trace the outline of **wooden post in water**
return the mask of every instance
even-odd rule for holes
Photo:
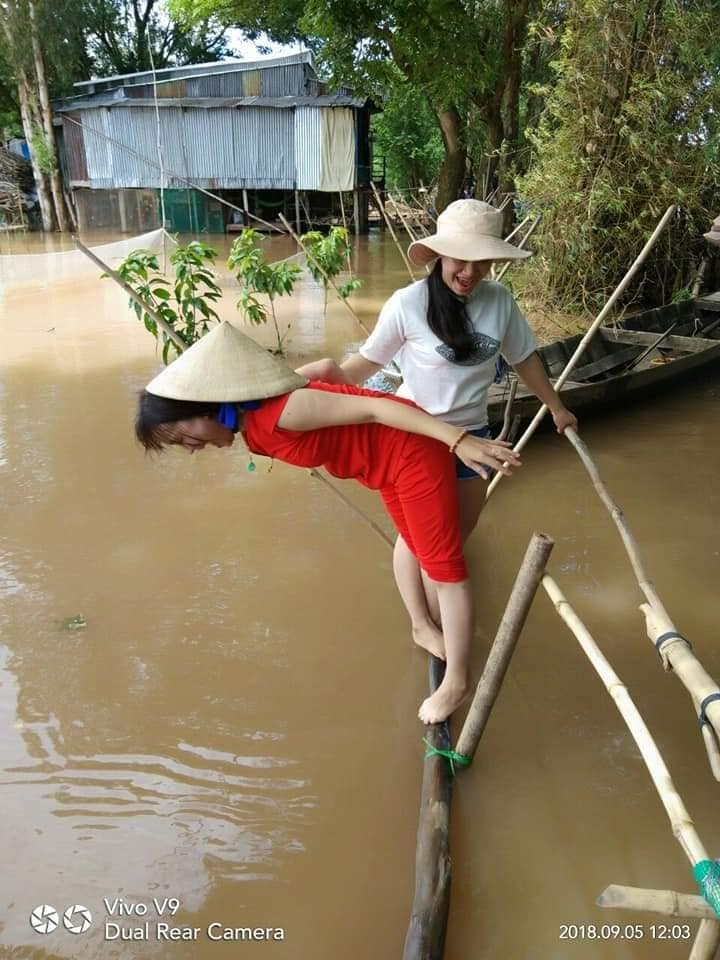
[[[449,832],[452,775],[448,758],[438,755],[432,755],[425,758],[416,851],[415,892],[402,960],[442,960],[450,905],[451,867]],[[456,751],[467,756],[473,755],[539,583],[554,542],[544,534],[534,534],[518,574],[503,618]],[[426,740],[431,748],[446,751],[450,749],[449,727],[447,722],[428,726]],[[430,693],[434,692],[442,681],[445,664],[430,656]],[[482,706],[476,710],[476,701]]]
[[[451,879],[451,862],[449,846],[449,826],[451,795],[451,775],[448,762],[443,756],[434,755],[425,759],[424,763],[416,853],[415,892],[402,960],[442,960],[443,956],[449,911]],[[447,722],[427,726],[426,740],[434,749],[450,750],[449,726]],[[430,655],[429,660],[429,686],[431,694],[438,688],[444,675],[445,663]]]

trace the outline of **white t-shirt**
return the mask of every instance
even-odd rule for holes
[[[508,289],[496,281],[482,280],[465,300],[466,312],[475,331],[475,350],[469,358],[459,363],[453,360],[453,351],[430,330],[427,321],[428,287],[424,279],[395,292],[383,306],[374,331],[358,352],[369,361],[384,365],[395,359],[401,370],[404,381],[397,394],[412,400],[428,412],[452,424],[470,429],[487,426],[487,393],[494,379],[496,360],[501,353],[510,365],[523,361],[537,349],[536,339]]]

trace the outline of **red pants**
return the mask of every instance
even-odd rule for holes
[[[460,531],[456,484],[455,458],[441,442],[417,435],[409,435],[404,450],[394,484],[379,491],[390,515],[408,547],[417,559],[422,568],[431,579],[440,582],[460,582],[468,579]]]

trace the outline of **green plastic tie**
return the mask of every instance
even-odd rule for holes
[[[696,863],[693,867],[693,875],[700,889],[702,895],[720,918],[720,862],[713,860],[703,860]]]
[[[451,749],[445,750],[437,748],[430,743],[426,737],[422,739],[427,748],[425,755],[425,760],[432,756],[441,756],[448,760],[450,767],[451,774],[454,778],[456,774],[456,765],[463,768],[471,765],[473,757],[461,754]]]

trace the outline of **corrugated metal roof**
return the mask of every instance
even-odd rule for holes
[[[290,96],[276,97],[255,96],[249,97],[183,97],[158,99],[157,104],[159,108],[188,107],[203,109],[215,109],[257,107],[284,109],[299,107],[346,107],[361,108],[366,105],[368,99],[339,95],[328,95],[316,97],[309,96],[295,97]],[[150,109],[154,110],[155,101],[138,98],[117,99],[113,97],[103,95],[85,103],[74,103],[55,108],[57,113],[64,113],[94,110],[100,108],[134,108],[139,111]]]
[[[304,50],[297,53],[275,58],[264,58],[252,61],[240,60],[213,61],[208,63],[177,67],[163,68],[155,71],[155,77],[161,80],[172,78],[187,78],[209,73],[232,72],[248,70],[266,69],[294,64],[314,64],[313,56],[311,51]],[[93,87],[101,84],[138,83],[153,82],[153,71],[143,71],[141,72],[109,76],[74,83],[75,88]]]

